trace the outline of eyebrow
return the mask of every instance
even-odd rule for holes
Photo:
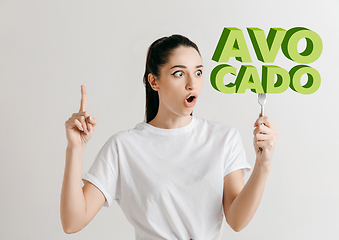
[[[169,69],[178,68],[188,68],[186,66],[182,65],[176,65],[172,67]],[[204,66],[202,65],[197,65],[196,68],[200,68]]]

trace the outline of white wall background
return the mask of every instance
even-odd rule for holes
[[[321,57],[314,63],[308,64],[320,72],[323,81],[318,91],[310,95],[301,95],[289,89],[284,93],[267,96],[266,113],[276,126],[280,134],[276,146],[273,165],[261,204],[251,223],[241,233],[235,233],[226,224],[223,239],[244,240],[252,239],[271,240],[300,240],[339,239],[337,228],[339,224],[338,157],[338,94],[339,82],[336,64],[339,52],[338,16],[339,2],[335,0],[234,1],[220,0],[161,1],[157,0],[133,1],[44,1],[40,0],[22,1],[0,0],[0,125],[2,129],[0,135],[0,180],[1,184],[0,225],[0,240],[32,239],[36,240],[55,239],[134,239],[134,229],[124,216],[118,204],[102,209],[88,226],[79,233],[67,236],[62,230],[59,212],[59,203],[64,167],[66,140],[64,123],[72,113],[79,110],[81,84],[86,85],[88,97],[88,111],[99,120],[97,129],[85,152],[83,162],[83,172],[87,171],[93,162],[96,154],[109,137],[118,131],[131,128],[144,119],[145,94],[142,82],[147,48],[155,39],[175,33],[186,35],[199,45],[205,67],[205,84],[194,112],[195,116],[232,125],[240,129],[250,164],[254,166],[254,152],[252,144],[253,124],[260,112],[256,95],[248,90],[245,94],[226,95],[213,89],[209,81],[209,74],[216,64],[211,59],[223,28],[227,26],[240,28],[244,33],[252,59],[261,74],[261,64],[257,61],[245,27],[260,27],[267,34],[270,27],[280,27],[287,30],[296,26],[304,26],[318,33],[322,39],[324,47]],[[280,50],[275,64],[288,70],[296,64],[286,59]]]

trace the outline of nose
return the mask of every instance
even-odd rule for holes
[[[193,77],[190,75],[189,74],[186,80],[186,89],[188,90],[192,90],[196,88],[196,81],[197,81],[194,77],[193,75]]]

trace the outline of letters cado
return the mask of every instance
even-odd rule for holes
[[[283,54],[289,59],[302,64],[293,67],[289,72],[281,67],[273,65],[262,65],[262,83],[260,80],[256,67],[249,65],[242,65],[237,75],[237,68],[227,64],[220,64],[213,69],[210,77],[212,86],[218,91],[229,94],[236,93],[245,93],[246,89],[251,89],[252,92],[259,93],[281,93],[287,90],[288,87],[297,92],[303,94],[312,94],[320,88],[321,78],[319,72],[315,69],[305,64],[311,63],[317,60],[320,56],[323,48],[322,41],[318,34],[306,28],[300,27],[296,27],[287,31],[281,28],[271,28],[266,39],[264,31],[258,28],[247,28],[250,38],[258,60],[264,63],[273,63],[281,46]],[[242,31],[236,28],[224,28],[214,53],[212,60],[221,63],[227,63],[231,57],[235,57],[235,59],[243,63],[250,63],[252,62]],[[306,47],[304,51],[299,53],[297,48],[299,40],[306,38]],[[228,74],[236,76],[235,82],[224,84],[224,77]],[[305,74],[307,74],[307,83],[302,85],[300,79]]]

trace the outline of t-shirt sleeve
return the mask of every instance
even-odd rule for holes
[[[236,170],[241,169],[243,170],[243,176],[244,176],[250,171],[251,167],[249,163],[247,161],[245,150],[242,141],[241,136],[238,130],[234,128],[232,128],[230,132],[229,141],[227,141],[227,143],[228,147],[226,147],[228,151],[227,152],[227,157],[225,158],[224,169],[224,177],[228,174]]]
[[[117,193],[118,187],[117,189],[118,183],[118,160],[117,147],[113,137],[111,137],[104,145],[99,152],[96,157],[94,162],[87,173],[83,174],[82,179],[84,185],[88,181],[94,185],[103,193],[107,200],[104,204],[105,207],[109,207],[114,200],[118,198]]]

